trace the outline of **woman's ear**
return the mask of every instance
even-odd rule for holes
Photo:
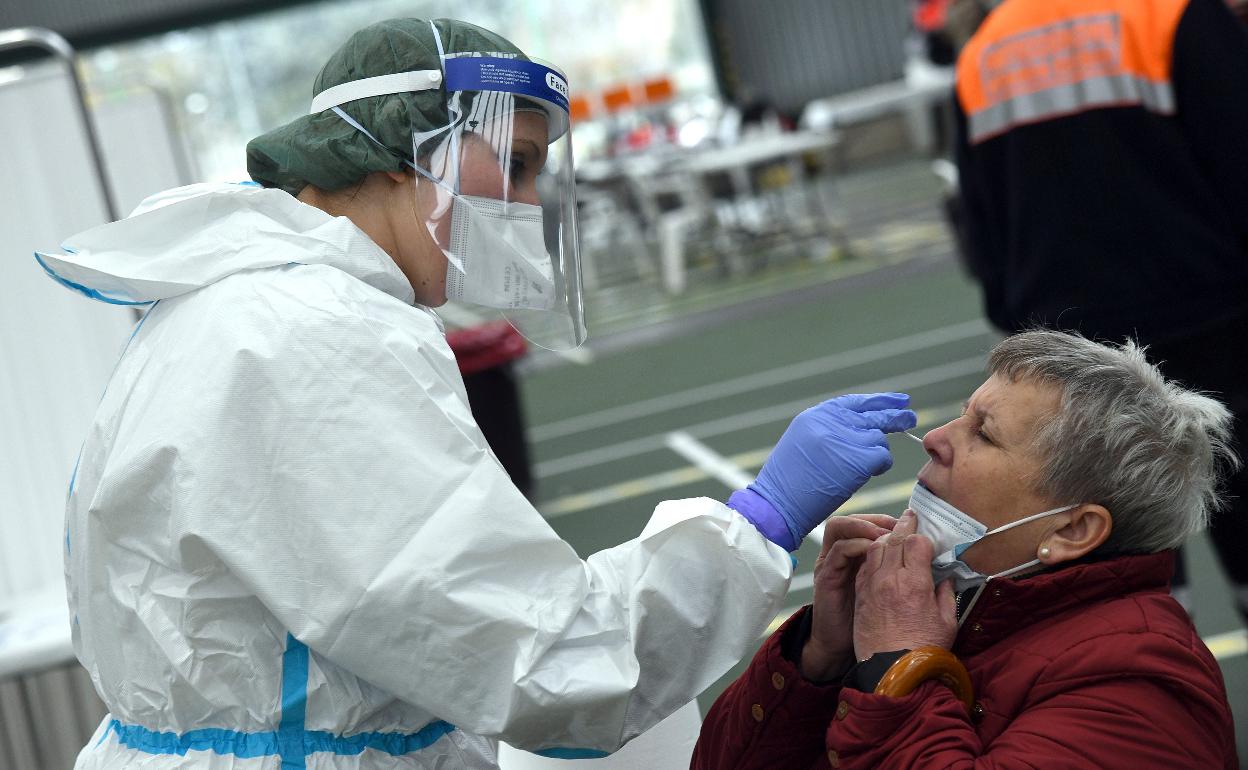
[[[1106,507],[1096,504],[1084,504],[1065,513],[1068,518],[1065,524],[1049,534],[1038,546],[1037,558],[1045,565],[1053,565],[1083,557],[1104,543],[1112,531],[1112,516]]]
[[[404,170],[400,171],[389,171],[383,172],[396,184],[403,184],[407,182],[409,178],[409,174]]]

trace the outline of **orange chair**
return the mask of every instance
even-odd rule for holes
[[[593,111],[593,107],[588,96],[582,95],[573,95],[569,100],[569,108],[570,118],[573,123],[584,121],[592,117]]]
[[[614,114],[634,106],[636,102],[634,96],[631,84],[625,84],[606,89],[601,93],[603,103],[608,113]]]
[[[675,85],[669,76],[664,75],[644,81],[642,88],[646,105],[662,104],[673,99],[675,95]]]

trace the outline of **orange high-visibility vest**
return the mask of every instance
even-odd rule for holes
[[[1098,108],[1135,105],[1161,114],[1172,114],[1176,108],[1171,73],[1175,32],[1189,0],[1008,0],[992,12],[961,53],[957,66],[957,94],[968,121],[969,143],[976,144],[1020,126]]]

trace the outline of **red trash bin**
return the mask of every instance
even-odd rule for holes
[[[533,481],[522,407],[513,363],[527,353],[527,342],[507,321],[500,320],[447,333],[447,340],[455,356],[466,387],[470,408],[477,423],[491,448],[518,488],[528,497],[532,493]]]

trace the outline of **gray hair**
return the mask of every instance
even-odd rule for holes
[[[1009,379],[1051,384],[1061,392],[1059,412],[1043,422],[1033,440],[1043,465],[1033,481],[1035,490],[1061,504],[1094,503],[1106,506],[1113,518],[1112,534],[1098,550],[1099,554],[1148,553],[1174,548],[1207,524],[1210,514],[1223,506],[1219,483],[1226,472],[1239,466],[1229,443],[1232,414],[1218,401],[1169,381],[1145,357],[1143,349],[1130,339],[1120,346],[1097,343],[1074,333],[1035,329],[1006,338],[990,352],[988,372]]]

